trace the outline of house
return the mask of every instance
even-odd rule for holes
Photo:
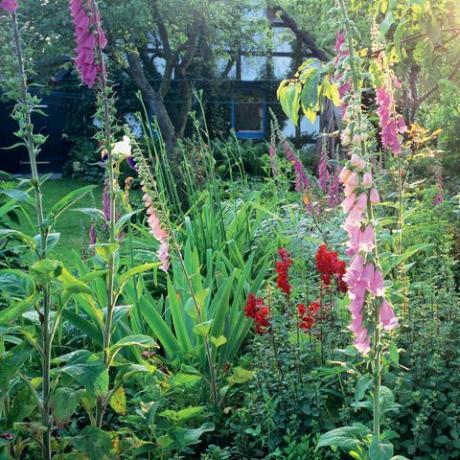
[[[318,57],[318,50],[314,50],[304,32],[300,32],[286,14],[277,14],[272,9],[248,11],[248,21],[268,19],[269,33],[254,37],[249,45],[242,44],[231,67],[227,69],[226,77],[210,94],[206,93],[205,104],[212,135],[226,137],[232,128],[239,139],[268,140],[270,136],[270,111],[276,114],[281,129],[286,137],[295,137],[302,144],[314,143],[319,129],[319,116],[313,124],[303,117],[298,127],[285,117],[276,98],[276,91],[281,80],[293,75],[298,66],[308,57]],[[60,172],[67,161],[71,145],[67,137],[69,125],[74,125],[76,113],[82,112],[79,122],[91,125],[94,108],[94,95],[85,88],[76,89],[77,77],[71,66],[56,73],[51,93],[43,95],[42,109],[47,116],[33,116],[37,131],[48,136],[39,157],[40,172]],[[4,149],[16,143],[14,135],[15,123],[9,116],[11,104],[1,104],[0,112],[0,169],[12,173],[22,173],[28,170],[27,152],[21,147],[10,150]],[[123,107],[125,120],[134,128],[138,128],[132,116],[132,111],[139,110],[133,87],[124,88],[121,84],[116,90],[124,104],[131,99],[131,107]],[[167,105],[182,104],[179,90],[174,95],[174,88],[178,83],[173,76],[171,85],[173,93]],[[194,81],[196,88],[207,88],[208,82],[201,76]],[[154,57],[154,61],[160,80],[162,64],[161,58]],[[222,67],[228,65],[228,59],[224,59],[216,64]],[[82,135],[78,128],[75,135]]]

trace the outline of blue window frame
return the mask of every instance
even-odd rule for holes
[[[241,92],[233,95],[231,105],[232,127],[236,134],[237,138],[244,139],[264,139],[266,136],[266,113],[267,111],[266,102],[262,95],[251,92]]]

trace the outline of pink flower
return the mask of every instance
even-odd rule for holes
[[[361,193],[358,198],[355,205],[355,208],[361,212],[364,212],[367,206],[367,200],[368,198],[366,193]]]
[[[101,71],[101,62],[97,63],[96,50],[96,45],[102,49],[106,47],[107,41],[104,33],[101,27],[100,19],[91,0],[70,0],[70,7],[75,29],[75,37],[77,45],[77,56],[75,61],[83,82],[90,88],[94,86]]]
[[[364,230],[364,231],[360,233],[359,246],[359,251],[367,252],[368,253],[374,249],[375,247],[375,234],[372,225],[368,225]]]
[[[343,167],[339,174],[339,178],[342,183],[347,183],[348,178],[351,174],[353,172],[349,169],[345,167]]]
[[[355,347],[364,355],[368,354],[370,350],[370,338],[369,338],[367,329],[363,329],[356,337],[355,341],[354,342]]]
[[[372,184],[372,174],[369,172],[365,172],[367,173],[364,173],[362,182],[363,186],[367,188],[371,186]]]
[[[0,9],[2,9],[10,13],[13,13],[17,11],[18,5],[16,0],[2,0],[0,3]]]
[[[378,270],[375,270],[373,278],[370,284],[369,285],[369,291],[377,297],[380,297],[384,295],[385,290],[384,285],[384,281],[382,273]]]
[[[376,89],[377,103],[378,107],[377,112],[379,116],[380,122],[382,144],[384,148],[391,150],[397,156],[401,151],[401,144],[399,135],[406,131],[407,127],[403,119],[400,115],[394,113],[395,111],[395,104],[392,96],[385,88],[381,87]]]
[[[353,154],[350,160],[350,163],[353,167],[359,171],[363,171],[366,165],[366,162],[360,157],[356,154]]]
[[[356,199],[356,195],[353,193],[352,193],[347,197],[345,199],[341,205],[344,212],[349,212],[353,207],[355,203]]]
[[[384,299],[380,307],[379,314],[380,321],[382,326],[385,330],[390,330],[398,326],[398,320],[390,303],[385,299]]]
[[[372,188],[370,192],[369,198],[371,203],[372,204],[374,205],[379,203],[380,201],[380,197],[378,191],[374,188]]]
[[[161,263],[160,269],[166,272],[168,271],[170,265],[169,256],[169,245],[168,241],[169,235],[167,231],[162,227],[161,222],[153,205],[153,202],[150,196],[146,192],[143,196],[144,205],[145,205],[148,218],[147,220],[150,228],[150,232],[152,235],[160,244],[157,255]]]

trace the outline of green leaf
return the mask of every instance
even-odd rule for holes
[[[103,396],[108,392],[109,378],[108,372],[103,362],[98,356],[88,353],[81,356],[77,355],[76,362],[60,368],[58,371],[66,374],[90,392],[93,396]]]
[[[213,320],[212,319],[198,324],[193,327],[193,332],[198,335],[204,337],[208,336],[211,329],[212,324]]]
[[[33,349],[25,342],[16,346],[7,352],[0,356],[0,387],[6,395],[11,380],[16,374],[24,363],[33,353]]]
[[[392,362],[396,365],[400,364],[399,363],[399,352],[397,346],[394,342],[391,342],[389,349],[390,358]]]
[[[307,119],[312,122],[316,119],[317,115],[318,107],[318,95],[319,73],[319,69],[316,67],[309,67],[306,71],[302,73],[302,77],[304,78],[302,91],[300,97],[302,110]]]
[[[118,290],[120,294],[121,293],[126,283],[132,278],[136,275],[152,270],[160,265],[159,263],[148,263],[139,265],[132,268],[127,271],[119,276],[119,286]]]
[[[255,373],[254,371],[247,370],[241,367],[238,367],[238,366],[233,368],[232,376],[231,374],[228,378],[228,382],[232,385],[237,384],[242,384],[246,383],[252,379],[254,377]]]
[[[361,375],[356,384],[355,389],[354,401],[357,402],[361,401],[364,397],[366,393],[372,385],[373,380],[371,375],[369,374],[363,374],[365,375]]]
[[[29,195],[29,194],[21,190],[15,189],[11,189],[7,190],[0,190],[0,193],[9,197],[17,202],[26,202],[30,204],[34,203],[33,202],[33,201]]]
[[[317,448],[324,447],[334,447],[349,450],[356,449],[362,445],[362,439],[370,433],[370,430],[365,425],[359,424],[354,424],[351,426],[346,426],[332,430],[320,436],[317,446]]]
[[[60,387],[52,394],[51,403],[51,410],[55,422],[58,428],[63,428],[70,420],[78,406],[80,398],[80,393],[70,388],[64,387]]]
[[[110,406],[117,414],[124,415],[126,412],[126,395],[123,387],[118,387],[112,395],[109,401]]]
[[[94,426],[86,426],[80,433],[80,435],[76,436],[72,439],[72,443],[75,449],[87,455],[89,460],[109,460],[114,458],[112,451],[112,440],[110,434]]]
[[[48,250],[52,250],[58,243],[60,239],[61,234],[56,232],[54,233],[49,233],[47,236],[46,241],[46,245]],[[39,248],[41,247],[41,235],[39,234],[35,235],[33,239],[35,243],[35,246]]]
[[[211,337],[211,343],[215,346],[213,347],[218,348],[226,344],[227,342],[227,340],[225,336],[223,335],[218,336],[220,337]]]
[[[98,243],[92,246],[94,249],[96,253],[104,262],[108,263],[111,257],[118,251],[119,247],[119,243]]]
[[[370,460],[391,460],[393,455],[394,451],[393,445],[389,442],[384,442],[380,440],[376,437],[373,437],[371,444],[369,448],[369,456]]]
[[[295,125],[297,125],[299,116],[300,102],[300,96],[302,88],[301,84],[297,82],[289,82],[286,84],[281,84],[278,91],[278,98],[280,101],[281,106],[286,115],[290,118]]]
[[[4,308],[0,313],[0,324],[8,324],[16,319],[36,304],[40,298],[40,294],[38,292],[34,292],[34,293],[25,299],[13,305],[14,306]]]
[[[163,411],[159,413],[160,416],[166,418],[173,423],[180,423],[190,419],[202,413],[206,406],[191,406],[184,409],[176,411],[168,409]]]
[[[96,185],[89,185],[84,187],[74,190],[65,196],[56,203],[52,207],[48,215],[48,220],[56,222],[59,217],[64,211],[72,206],[76,203],[86,195],[97,187]]]
[[[200,441],[201,436],[206,432],[213,431],[215,427],[213,423],[209,422],[204,422],[200,427],[192,429],[187,429],[184,434],[184,445],[188,446],[196,444]]]
[[[152,337],[145,335],[139,334],[137,335],[129,335],[121,339],[116,343],[109,348],[108,353],[110,358],[108,362],[112,362],[117,353],[122,349],[126,347],[134,346],[138,346],[144,348],[158,348],[156,341]]]
[[[167,356],[171,357],[180,350],[180,346],[170,328],[161,315],[159,314],[154,305],[147,303],[142,304],[141,312],[151,331],[161,344],[166,352]]]
[[[46,285],[60,276],[63,272],[63,263],[57,260],[43,259],[36,262],[31,266],[30,271],[35,280],[37,284],[42,285]]]

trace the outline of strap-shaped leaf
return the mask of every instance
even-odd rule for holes
[[[56,222],[60,215],[66,210],[75,204],[87,194],[96,188],[96,185],[89,185],[80,188],[69,193],[53,205],[48,215],[49,222],[53,221]]]

